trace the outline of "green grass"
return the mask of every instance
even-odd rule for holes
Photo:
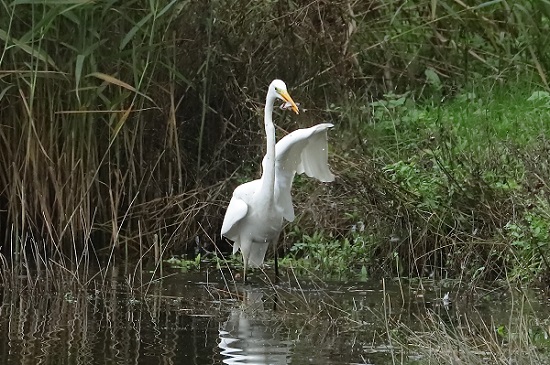
[[[381,274],[414,276],[433,275],[442,277],[507,278],[529,282],[546,278],[550,273],[549,260],[546,256],[549,249],[550,205],[548,199],[550,191],[546,183],[550,178],[550,163],[548,159],[550,124],[550,96],[541,86],[525,83],[495,85],[482,81],[441,102],[434,102],[432,98],[415,100],[412,93],[400,95],[390,94],[379,100],[365,105],[359,104],[352,108],[369,114],[369,122],[361,124],[359,133],[352,135],[342,131],[343,142],[336,145],[348,145],[348,149],[335,151],[336,156],[346,156],[337,161],[340,185],[330,193],[349,189],[348,201],[343,201],[346,229],[320,231],[317,235],[298,235],[297,243],[288,252],[293,266],[322,271],[329,275],[374,275]],[[340,114],[343,124],[353,125],[356,114]],[[351,226],[365,221],[364,236],[352,231]],[[326,204],[324,210],[332,212]]]

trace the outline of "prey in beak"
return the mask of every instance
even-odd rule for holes
[[[279,92],[279,94],[281,97],[285,102],[286,103],[281,106],[281,109],[285,110],[289,108],[290,108],[297,114],[299,114],[299,109],[297,104],[292,99],[287,91],[284,90]]]
[[[292,104],[290,102],[286,102],[278,107],[282,110],[287,110],[291,108],[292,108]],[[299,110],[305,111],[306,110],[300,107],[300,103],[295,103]]]

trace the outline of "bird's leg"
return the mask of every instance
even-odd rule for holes
[[[277,247],[276,243],[278,243],[275,241],[273,246],[274,248],[274,263],[275,277],[274,281],[276,285],[277,284],[279,280],[279,276],[278,257]]]
[[[278,307],[278,294],[279,293],[275,292],[275,295],[273,299],[273,311],[277,311]]]
[[[276,238],[272,242],[274,250],[274,265],[275,275],[274,282],[276,285],[279,281],[279,272],[278,257],[277,244],[279,240],[280,235],[280,231]]]
[[[247,273],[248,261],[248,256],[247,258],[244,254],[243,256],[243,283],[246,284]]]

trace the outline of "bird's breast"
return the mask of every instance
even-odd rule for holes
[[[283,219],[281,214],[275,210],[269,210],[265,211],[253,211],[247,217],[246,221],[247,231],[254,241],[268,241],[277,238],[282,228]]]

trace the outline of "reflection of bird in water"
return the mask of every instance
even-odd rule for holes
[[[257,267],[262,265],[269,243],[276,245],[283,225],[283,218],[289,221],[294,221],[294,212],[290,193],[293,179],[296,173],[304,173],[321,181],[333,181],[334,177],[328,168],[327,130],[334,125],[327,123],[322,123],[312,127],[295,131],[286,136],[275,145],[275,127],[272,120],[273,104],[277,98],[286,102],[285,108],[289,107],[298,114],[298,108],[288,93],[285,83],[280,80],[274,80],[269,86],[266,102],[264,119],[267,142],[267,151],[262,163],[263,172],[261,178],[241,185],[235,189],[224,218],[221,234],[234,242],[233,254],[240,249],[243,257],[243,276],[245,281],[248,266]]]
[[[220,325],[219,335],[220,341],[218,345],[223,357],[223,363],[233,365],[239,364],[276,365],[288,364],[290,360],[290,352],[291,342],[281,340],[281,334],[267,317],[263,307],[263,293],[258,291],[245,291],[246,298],[242,308],[233,308],[226,322]]]

